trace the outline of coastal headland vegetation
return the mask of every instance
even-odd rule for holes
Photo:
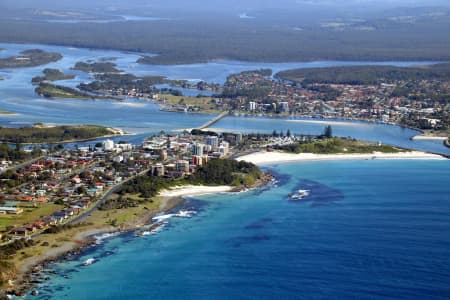
[[[396,153],[404,151],[404,149],[378,143],[373,143],[360,141],[353,139],[333,137],[334,138],[327,138],[311,141],[298,142],[288,145],[278,146],[274,146],[273,149],[281,150],[290,153],[302,153],[325,154],[337,154],[346,153],[351,154],[353,153],[362,154],[378,152],[385,153]]]
[[[101,205],[100,209],[106,210],[114,208],[125,208],[139,205],[158,195],[162,190],[166,190],[177,186],[190,185],[195,185],[218,186],[223,185],[247,188],[253,187],[263,179],[264,174],[256,165],[242,161],[238,161],[231,159],[213,159],[204,165],[199,167],[194,174],[177,179],[154,176],[150,172],[144,175],[137,177],[123,185],[121,189],[117,192],[117,196],[110,199]]]

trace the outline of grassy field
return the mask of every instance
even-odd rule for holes
[[[52,213],[62,209],[63,206],[54,204],[52,203],[48,203],[38,204],[38,206],[34,208],[32,205],[23,203],[25,204],[19,204],[19,207],[23,208],[24,212],[19,215],[0,215],[0,231],[5,231],[7,226],[14,226],[19,227],[28,224],[33,223],[40,220],[42,217],[51,215]]]
[[[98,226],[103,225],[110,225],[112,224],[118,227],[127,227],[139,220],[145,219],[147,216],[158,212],[162,204],[164,199],[161,197],[154,197],[152,200],[144,202],[135,207],[129,207],[125,209],[118,209],[100,210],[94,211],[91,215],[86,221]],[[123,196],[135,200],[144,200],[138,195],[127,194]],[[119,196],[116,194],[111,197],[111,199],[115,199]]]
[[[217,112],[216,107],[211,97],[196,97],[180,96],[176,96],[169,94],[165,94],[160,96],[160,98],[164,104],[169,105],[179,105],[192,106],[199,107],[202,112],[208,112],[215,113]]]

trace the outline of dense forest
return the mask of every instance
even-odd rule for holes
[[[120,22],[103,24],[97,23],[53,23],[9,20],[5,19],[0,20],[0,42],[9,42],[55,44],[78,47],[113,49],[137,52],[159,54],[155,56],[146,55],[140,62],[154,64],[172,64],[202,62],[220,59],[248,61],[264,61],[269,62],[329,60],[379,61],[396,60],[437,60],[446,61],[450,60],[450,36],[447,31],[450,22],[446,19],[430,22],[418,22],[411,24],[396,23],[385,21],[374,24],[375,30],[361,30],[353,27],[337,30],[321,27],[307,27],[302,30],[294,30],[290,27],[282,27],[267,23],[263,19],[251,22],[241,20],[236,22],[206,15],[200,19],[183,19],[140,22]]]
[[[372,84],[389,83],[397,81],[424,80],[441,80],[450,81],[450,63],[443,63],[434,65],[421,67],[405,67],[383,66],[367,66],[345,67],[316,68],[310,69],[299,69],[283,71],[275,75],[281,79],[288,80],[305,84],[318,83],[333,84],[331,83],[342,84],[352,84],[356,85],[363,84]]]
[[[106,127],[90,125],[84,125],[80,126],[66,126],[44,127],[33,127],[11,128],[0,127],[0,141],[10,143],[52,143],[73,140],[81,140],[90,139],[112,134],[112,132]]]

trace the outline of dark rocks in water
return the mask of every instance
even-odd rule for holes
[[[263,218],[259,220],[248,225],[243,228],[248,229],[260,229],[265,227],[274,221],[273,220],[272,218]]]
[[[32,290],[31,295],[36,296],[39,294],[39,291],[36,290]]]
[[[242,245],[244,244],[257,243],[270,240],[271,238],[270,236],[266,235],[254,235],[252,236],[243,236],[230,239],[229,241],[234,248],[238,248]]]
[[[29,283],[34,284],[39,284],[43,282],[41,280],[33,279],[35,280],[30,280]]]
[[[291,201],[294,203],[303,203],[307,202],[314,206],[325,205],[334,203],[340,201],[344,200],[344,195],[341,191],[322,184],[318,182],[310,180],[301,180],[294,190],[292,190],[292,194],[296,193],[300,190],[308,190],[310,191],[309,195],[303,198],[296,201]]]

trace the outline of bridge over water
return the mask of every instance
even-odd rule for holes
[[[228,111],[224,112],[223,112],[209,121],[205,123],[196,129],[200,129],[201,130],[209,127],[216,123],[228,115],[229,115],[229,112]]]

